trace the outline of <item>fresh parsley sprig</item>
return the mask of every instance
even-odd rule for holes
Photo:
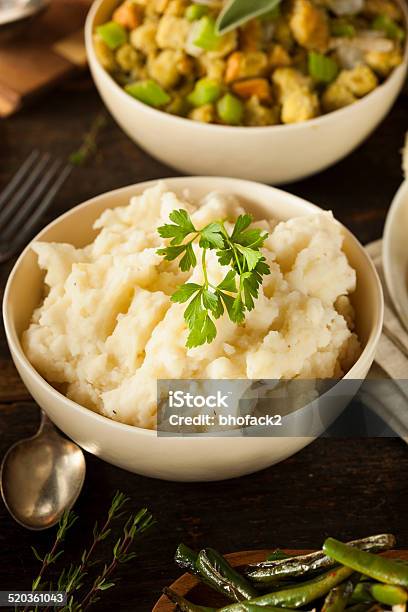
[[[193,246],[196,241],[201,249],[201,262],[203,277],[203,283],[185,283],[178,288],[171,298],[173,302],[188,303],[184,316],[189,329],[186,347],[191,348],[212,342],[216,336],[216,327],[214,321],[227,312],[231,321],[241,325],[245,319],[245,312],[253,309],[264,276],[271,271],[260,250],[269,234],[258,228],[250,228],[253,218],[248,214],[241,215],[237,218],[231,235],[227,231],[224,221],[213,221],[200,230],[196,229],[187,211],[182,209],[172,211],[169,217],[172,222],[158,228],[159,236],[170,240],[169,246],[156,250],[167,261],[179,260],[179,268],[185,272],[197,266],[197,258]],[[209,282],[206,260],[207,250],[215,250],[220,266],[231,266],[224,279],[217,286]]]

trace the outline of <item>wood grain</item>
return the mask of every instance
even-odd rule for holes
[[[206,586],[201,583],[197,578],[187,573],[185,573],[170,585],[170,588],[193,603],[204,606],[215,607],[226,605],[228,602]],[[225,555],[225,557],[233,567],[239,568],[252,563],[257,563],[266,559],[266,558],[273,550],[254,550],[248,551],[237,552]],[[151,612],[175,612],[176,606],[169,600],[167,596],[162,595]],[[382,554],[386,557],[408,560],[408,550],[401,550],[397,551],[388,551]],[[301,555],[309,553],[314,551],[309,549],[303,550],[287,550],[283,550],[289,555]]]
[[[52,0],[51,6],[38,16],[29,21],[23,31],[17,36],[5,44],[0,45],[0,116],[7,116],[19,109],[26,101],[74,72],[80,66],[84,67],[84,60],[85,52],[82,31],[80,39],[77,34],[78,30],[82,30],[87,10],[90,4],[84,0]],[[77,38],[71,39],[74,34]],[[75,49],[72,47],[75,40]]]

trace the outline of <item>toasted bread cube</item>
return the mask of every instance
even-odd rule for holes
[[[138,53],[136,49],[130,44],[125,44],[116,51],[116,59],[117,63],[122,70],[126,72],[130,72],[136,68],[140,63],[140,58]]]
[[[225,77],[226,82],[229,83],[239,79],[262,76],[265,74],[268,66],[268,58],[265,52],[244,52],[238,51],[230,55],[227,61],[227,65]]]
[[[245,103],[245,125],[256,127],[257,126],[261,126],[274,125],[279,123],[279,109],[276,107],[269,107],[262,105],[257,97],[252,97]]]
[[[311,79],[303,74],[298,69],[288,67],[286,68],[279,68],[274,71],[272,77],[272,82],[277,86],[278,95],[281,100],[294,91],[300,88],[307,88],[311,89],[312,85]]]
[[[226,67],[226,63],[224,59],[220,58],[215,58],[211,57],[208,53],[204,53],[196,59],[197,60],[203,72],[208,78],[213,79],[219,81],[223,80]]]
[[[364,65],[360,65],[351,70],[342,70],[334,82],[329,85],[322,96],[322,105],[325,112],[330,112],[346,106],[358,100],[357,99],[366,95],[376,88],[378,81],[377,77],[369,67]]]
[[[157,25],[154,21],[148,20],[150,21],[145,21],[142,25],[137,28],[130,33],[130,43],[137,49],[141,51],[146,55],[153,53],[157,50],[156,36],[157,32]]]
[[[211,123],[215,121],[216,115],[215,108],[213,104],[208,104],[203,106],[196,108],[189,113],[189,118],[195,121],[206,123]]]
[[[322,96],[322,107],[325,112],[329,112],[334,111],[349,105],[357,101],[357,98],[345,85],[337,80],[328,86]]]
[[[188,3],[184,0],[170,0],[164,12],[167,15],[175,16],[179,17],[183,17],[185,13]]]
[[[311,0],[294,0],[293,10],[289,22],[290,27],[294,37],[299,44],[309,50],[313,50],[321,52],[325,52],[328,48],[330,38],[330,34],[328,18],[324,9],[319,7]]]
[[[402,54],[400,49],[396,48],[389,52],[385,52],[371,51],[365,54],[365,62],[377,73],[383,77],[387,77],[392,71],[395,68],[401,64],[403,60]]]
[[[376,88],[378,84],[378,80],[375,74],[368,66],[361,64],[350,70],[342,70],[337,78],[338,82],[339,82],[347,87],[351,93],[357,97],[362,97],[366,95]]]
[[[318,96],[312,89],[312,80],[294,68],[277,68],[272,75],[272,80],[276,87],[278,98],[281,105],[281,119],[283,123],[294,123],[304,121],[310,119],[319,115],[320,111]]]
[[[317,94],[306,88],[300,88],[293,91],[285,97],[282,104],[281,117],[282,122],[286,124],[305,121],[313,118],[319,115],[320,111],[319,101]]]
[[[151,78],[158,82],[164,89],[170,89],[176,86],[181,76],[179,68],[179,64],[182,60],[183,52],[169,49],[165,49],[156,56],[148,59],[148,72]]]
[[[269,52],[269,66],[273,69],[280,67],[289,67],[292,63],[292,59],[290,55],[286,49],[282,45],[278,44],[274,44]]]
[[[183,50],[190,30],[190,24],[185,18],[169,15],[165,15],[160,19],[157,31],[156,40],[158,47],[164,49],[170,48],[176,50]]]

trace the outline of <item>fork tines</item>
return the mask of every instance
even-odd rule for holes
[[[43,214],[47,211],[72,169],[71,164],[66,164],[60,160],[52,160],[48,153],[42,154],[35,149],[28,157],[5,188],[0,194],[0,263],[7,260],[17,253],[31,236],[34,229]]]

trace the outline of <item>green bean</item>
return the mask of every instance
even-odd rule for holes
[[[329,569],[337,564],[322,551],[297,556],[287,559],[266,561],[259,563],[249,565],[246,570],[246,574],[252,582],[259,583],[269,584],[279,579],[289,577],[306,576],[317,571]],[[376,552],[392,548],[395,544],[395,537],[390,534],[382,534],[349,542],[349,545],[362,550],[366,550]]]
[[[184,569],[193,574],[200,574],[196,568],[196,563],[198,554],[186,545],[182,543],[180,543],[176,551],[174,558],[175,562],[180,568]]]
[[[408,593],[406,590],[399,586],[390,585],[379,583],[360,582],[355,588],[353,594],[353,601],[366,602],[376,601],[389,606],[400,605],[404,605],[408,600]]]
[[[381,582],[407,587],[408,585],[408,568],[394,560],[375,555],[366,551],[358,550],[348,545],[338,541],[332,538],[328,538],[325,542],[323,548],[324,552],[330,557],[339,563],[343,564],[363,574]]]
[[[296,612],[291,609],[272,606],[264,606],[258,605],[245,601],[241,602],[238,604],[234,604],[240,607],[235,608],[236,612]]]
[[[185,570],[191,574],[194,575],[200,579],[200,581],[214,589],[213,583],[207,580],[205,576],[202,575],[196,564],[198,558],[198,554],[186,545],[180,542],[175,554],[174,559],[176,563],[180,568]]]
[[[196,567],[207,583],[219,592],[224,594],[231,600],[236,601],[247,600],[257,596],[257,592],[245,578],[232,567],[225,558],[216,551],[210,548],[200,550],[196,563]]]
[[[249,601],[249,603],[261,606],[286,606],[290,608],[298,608],[324,596],[333,588],[349,578],[352,574],[353,570],[349,568],[341,566],[313,579],[293,587],[287,588],[264,595]],[[242,609],[239,604],[232,604],[223,608],[221,612],[238,612]]]
[[[216,608],[207,607],[196,605],[190,602],[181,596],[171,589],[167,588],[163,588],[163,592],[172,602],[176,604],[177,608],[182,612],[216,612]]]
[[[338,586],[333,588],[328,594],[324,602],[321,612],[343,612],[353,592],[354,588],[354,582],[351,580],[349,580]]]
[[[267,558],[266,560],[269,561],[274,561],[286,559],[291,558],[292,555],[289,555],[279,549],[275,549]]]

